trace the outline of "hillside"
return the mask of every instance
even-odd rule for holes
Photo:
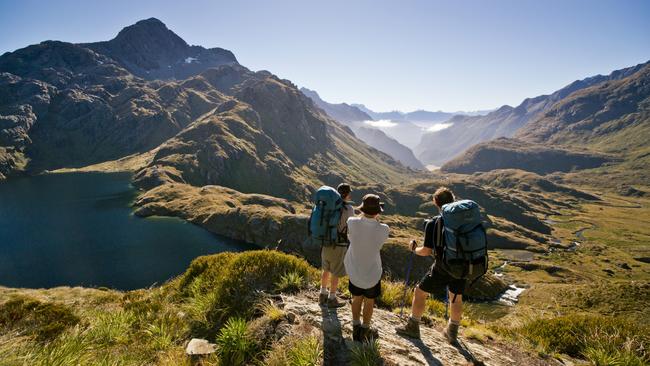
[[[424,167],[409,148],[401,144],[378,129],[364,126],[360,126],[354,130],[356,136],[368,144],[386,153],[404,165],[414,169],[424,169]]]
[[[418,158],[425,164],[441,165],[462,153],[473,145],[501,137],[513,137],[519,129],[531,122],[540,118],[556,104],[575,92],[596,85],[625,78],[644,68],[648,64],[641,64],[633,67],[615,71],[606,76],[599,75],[576,81],[551,94],[525,99],[518,107],[504,106],[483,116],[456,116],[449,120],[453,125],[441,131],[425,134],[420,143],[414,150]]]
[[[316,91],[301,87],[300,91],[312,100],[317,106],[325,111],[329,116],[338,121],[345,124],[352,122],[357,122],[373,120],[373,118],[358,108],[345,103],[341,103],[337,104],[329,103],[323,100]]]
[[[409,302],[413,293],[409,288],[403,296],[404,284],[386,280],[373,317],[373,324],[380,334],[377,343],[357,344],[351,341],[350,305],[336,310],[317,306],[317,270],[299,258],[271,250],[203,256],[195,259],[183,274],[160,286],[125,292],[106,289],[69,288],[37,289],[11,289],[0,287],[0,362],[10,365],[141,364],[172,365],[190,364],[213,365],[357,365],[558,365],[588,362],[595,364],[603,360],[603,353],[629,345],[630,349],[620,351],[614,360],[628,360],[630,365],[640,365],[647,361],[648,325],[597,315],[566,315],[566,310],[557,308],[561,318],[546,318],[540,308],[524,314],[524,319],[508,316],[486,321],[471,305],[462,325],[458,345],[453,346],[446,342],[441,330],[445,323],[445,304],[437,298],[426,301],[420,340],[397,336],[394,329],[403,323],[398,314],[402,301]],[[205,354],[189,356],[185,354],[192,339],[203,339]],[[349,299],[346,281],[341,281],[341,297]],[[647,295],[649,289],[638,286],[629,290]],[[583,339],[581,334],[592,334]]]
[[[515,139],[499,139],[472,147],[464,154],[443,166],[448,171],[468,173],[507,168],[517,168],[545,174],[554,171],[568,171],[574,168],[581,169],[598,168],[570,175],[569,180],[576,180],[589,185],[635,184],[647,186],[650,181],[647,171],[650,166],[650,147],[648,141],[650,131],[650,64],[645,64],[640,68],[635,68],[636,72],[622,78],[608,81],[575,92],[551,106],[542,116],[530,122],[516,133]],[[609,159],[612,163],[601,167]]]
[[[614,160],[612,156],[585,151],[574,151],[557,147],[553,147],[546,144],[537,144],[514,139],[499,138],[494,140],[475,145],[458,157],[448,162],[441,167],[442,172],[469,174],[477,172],[485,172],[500,169],[520,169],[544,175],[555,172],[563,172],[600,167],[606,163]]]
[[[31,174],[53,169],[81,167],[155,150],[153,162],[141,176],[148,177],[142,187],[169,181],[191,182],[198,185],[219,183],[249,192],[253,190],[285,197],[306,198],[308,187],[344,178],[356,182],[370,179],[386,183],[405,179],[408,171],[393,159],[371,148],[325,115],[289,81],[279,79],[268,72],[253,72],[238,64],[231,52],[188,45],[157,19],[148,19],[125,28],[112,41],[84,44],[48,41],[2,55],[0,61],[0,175],[7,176],[24,172]],[[249,187],[251,177],[268,177],[272,183]]]

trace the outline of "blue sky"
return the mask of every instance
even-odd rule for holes
[[[539,1],[514,0],[508,1],[379,1],[375,0],[319,1],[232,0],[228,1],[152,1],[148,0],[66,1],[0,0],[0,54],[48,39],[83,42],[111,39],[123,27],[143,18],[157,17],[189,43],[212,47],[219,46],[233,51],[242,64],[254,70],[266,69],[299,85],[315,89],[328,101],[363,103],[375,110],[407,110],[421,109],[455,111],[493,108],[504,104],[517,105],[525,98],[551,92],[577,79],[644,62],[650,59],[650,1],[587,1],[561,0]]]

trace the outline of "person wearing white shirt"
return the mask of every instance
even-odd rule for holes
[[[380,254],[380,250],[389,236],[389,227],[379,222],[378,217],[383,209],[379,196],[372,194],[366,194],[363,199],[362,205],[358,208],[361,212],[360,216],[348,218],[348,237],[350,244],[344,259],[345,269],[349,277],[349,290],[352,295],[353,341],[363,341],[370,340],[377,336],[376,330],[369,328],[373,312],[375,299],[381,294],[381,287],[382,265]],[[363,324],[360,320],[363,307]]]

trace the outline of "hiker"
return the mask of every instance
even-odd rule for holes
[[[378,334],[377,330],[370,327],[375,300],[381,293],[382,264],[380,254],[380,249],[389,236],[389,227],[379,222],[378,217],[383,209],[379,196],[372,194],[368,194],[363,197],[362,205],[358,208],[360,215],[348,219],[348,235],[350,244],[344,260],[345,268],[349,277],[349,284],[348,288],[352,296],[353,340],[361,342],[376,338]],[[360,321],[363,309],[363,322]]]
[[[350,201],[351,193],[351,188],[349,184],[343,183],[338,185],[337,190],[342,200],[342,206],[337,229],[337,241],[332,245],[325,245],[321,246],[321,258],[322,266],[321,285],[319,299],[319,305],[325,305],[330,308],[337,308],[345,305],[345,303],[338,300],[336,296],[339,278],[346,275],[345,268],[343,262],[349,242],[347,232],[348,232],[347,221],[350,217],[354,216],[354,210]]]
[[[480,210],[477,204],[471,200],[456,201],[453,192],[444,186],[434,192],[433,201],[442,214],[427,221],[423,246],[418,248],[416,239],[410,242],[410,249],[419,256],[434,256],[434,262],[429,271],[419,282],[415,289],[410,317],[405,325],[396,329],[397,334],[419,339],[420,335],[419,325],[425,308],[425,303],[428,295],[445,287],[447,292],[446,296],[451,301],[449,321],[444,329],[445,338],[451,343],[456,345],[462,313],[462,298],[468,283],[477,279],[487,271],[487,243],[484,229],[481,223]]]

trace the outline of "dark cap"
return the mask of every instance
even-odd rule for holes
[[[337,190],[339,194],[343,197],[344,197],[351,193],[351,188],[349,184],[345,183],[342,183],[338,185]]]
[[[363,198],[362,205],[357,208],[365,214],[372,215],[376,215],[383,212],[383,204],[380,200],[380,196],[373,194],[366,194]]]

